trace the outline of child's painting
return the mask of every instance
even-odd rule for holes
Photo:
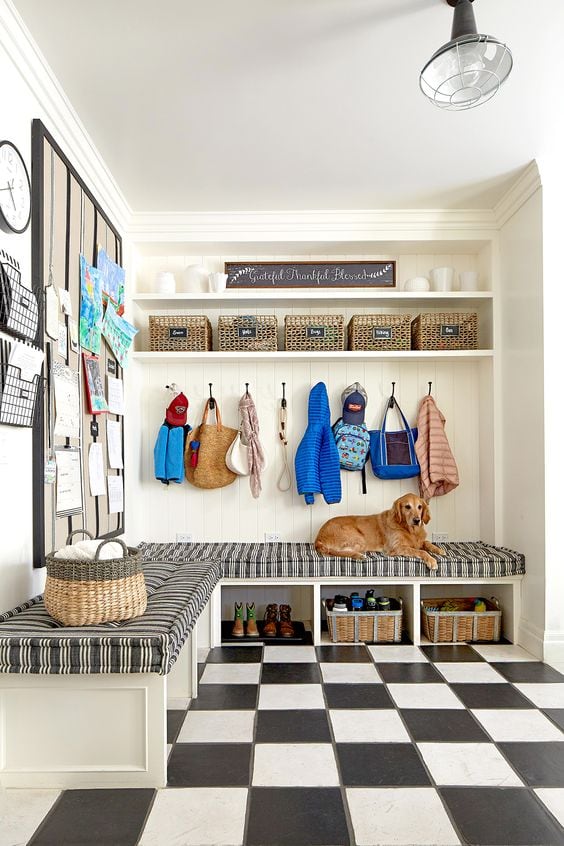
[[[117,314],[122,316],[124,308],[125,284],[125,270],[109,258],[107,253],[102,247],[98,247],[97,262],[97,266],[102,278],[102,296],[105,304],[109,300],[114,304]]]
[[[81,254],[80,259],[80,276],[81,288],[79,334],[80,346],[94,354],[99,355],[101,346],[101,327],[103,315],[102,300],[102,284],[100,271],[90,265]]]

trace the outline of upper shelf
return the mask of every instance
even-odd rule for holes
[[[419,308],[427,306],[449,306],[472,307],[481,301],[492,300],[493,295],[491,291],[415,292],[408,292],[396,289],[352,289],[343,290],[305,289],[246,289],[230,290],[220,294],[201,292],[169,294],[147,293],[135,294],[131,301],[143,310],[192,308],[197,305],[223,307],[267,303],[275,307],[289,307],[298,302],[322,303],[336,305],[349,305],[353,302],[372,304],[382,303],[389,307],[413,306]]]
[[[442,361],[487,359],[493,357],[493,350],[489,349],[474,350],[400,351],[274,351],[269,352],[245,351],[223,351],[193,352],[171,351],[166,352],[146,351],[135,351],[131,354],[133,359],[142,363],[186,362],[223,363],[241,361],[294,361],[298,362],[341,361],[373,361],[384,360],[400,362],[415,361]]]

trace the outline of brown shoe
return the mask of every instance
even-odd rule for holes
[[[244,637],[243,608],[242,603],[235,603],[235,612],[234,621],[232,629],[232,636],[237,637]]]
[[[278,604],[269,604],[266,609],[265,616],[265,621],[263,629],[263,635],[266,637],[275,637],[277,634]]]
[[[280,605],[280,612],[279,635],[282,637],[292,637],[296,634],[291,619],[291,607],[288,605]]]
[[[256,616],[255,603],[247,603],[246,607],[247,615],[246,632],[247,636],[252,637],[258,637],[259,635],[256,620]]]

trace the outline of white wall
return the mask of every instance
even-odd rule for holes
[[[30,170],[31,150],[31,123],[33,118],[41,118],[81,173],[119,226],[123,226],[128,211],[103,163],[47,68],[43,65],[37,50],[24,31],[11,3],[0,0],[0,113],[2,117],[1,137],[13,141],[21,151]],[[32,567],[32,430],[0,426],[0,601],[0,612],[42,591],[44,580],[44,570],[34,571]],[[31,231],[30,227],[23,236],[0,234],[0,249],[5,249],[20,261],[25,280],[30,281],[31,255]]]
[[[500,231],[500,254],[501,276],[499,311],[501,331],[502,396],[501,400],[502,428],[501,440],[502,460],[502,519],[501,534],[504,544],[525,553],[528,568],[524,584],[521,636],[526,647],[541,655],[545,622],[545,557],[544,436],[543,302],[542,188],[536,192],[507,222]]]

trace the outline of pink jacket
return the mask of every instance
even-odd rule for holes
[[[428,501],[433,497],[447,494],[459,485],[458,469],[444,430],[445,418],[437,406],[432,396],[426,396],[420,403],[417,422],[418,436],[415,445],[415,451],[420,465],[421,471],[419,482],[421,497]]]

